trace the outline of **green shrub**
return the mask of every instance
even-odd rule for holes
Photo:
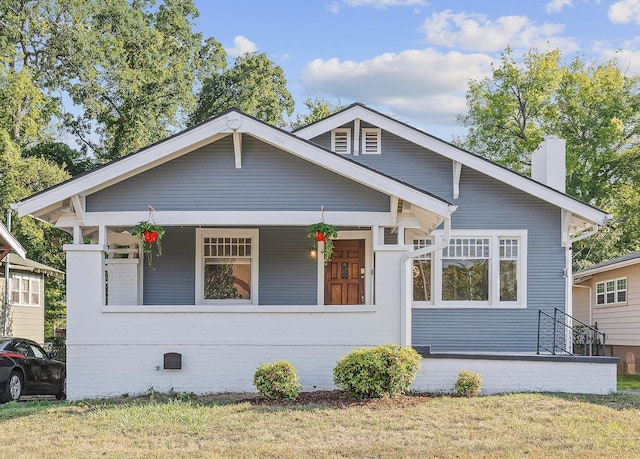
[[[479,395],[481,391],[482,379],[480,375],[476,373],[464,370],[459,373],[459,376],[455,384],[455,389],[458,394],[462,396],[469,397],[475,396]]]
[[[268,399],[288,400],[291,401],[295,400],[298,396],[301,386],[298,382],[298,378],[296,369],[289,361],[278,361],[271,363],[265,363],[259,366],[254,375],[253,383],[261,395]]]
[[[384,345],[373,348],[365,348],[355,349],[340,359],[333,371],[335,384],[340,388],[356,398],[377,398],[387,396],[395,396],[407,391],[420,367],[421,357],[414,349],[397,345]]]

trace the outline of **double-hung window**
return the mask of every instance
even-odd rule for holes
[[[36,276],[16,273],[15,274],[11,274],[10,293],[11,302],[15,305],[24,306],[40,306],[41,286],[41,278]]]
[[[454,232],[447,247],[415,259],[413,263],[413,301],[415,307],[524,307],[526,295],[526,257],[527,231],[521,230],[505,232],[499,231],[462,231]],[[433,244],[429,238],[412,240],[416,249]]]
[[[196,264],[196,298],[200,304],[258,304],[258,230],[248,229],[197,229]]]
[[[627,300],[627,280],[625,276],[624,278],[613,279],[602,282],[598,282],[596,285],[596,305],[624,304]]]

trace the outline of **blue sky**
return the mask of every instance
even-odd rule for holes
[[[206,36],[214,36],[232,57],[248,52],[265,52],[271,60],[282,67],[298,111],[304,112],[303,101],[308,97],[320,97],[345,104],[358,101],[446,140],[465,131],[457,126],[456,115],[465,111],[465,94],[469,78],[477,79],[490,74],[492,62],[498,63],[500,52],[510,45],[516,57],[535,47],[541,52],[558,47],[568,61],[577,55],[584,61],[603,62],[615,56],[624,70],[630,73],[640,72],[640,0],[291,0],[194,0],[201,13],[196,26]]]

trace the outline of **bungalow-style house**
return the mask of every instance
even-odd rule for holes
[[[586,324],[595,327],[606,336],[606,353],[619,358],[618,374],[640,374],[640,251],[636,251],[598,264],[574,274],[573,299],[574,317]]]
[[[563,193],[564,140],[550,139],[536,152],[533,181],[357,103],[291,134],[233,109],[155,144],[14,204],[20,216],[30,215],[72,232],[75,242],[64,247],[67,257],[67,336],[68,396],[73,399],[167,390],[196,392],[253,391],[252,377],[260,363],[283,359],[296,365],[303,390],[334,389],[332,371],[338,359],[354,348],[392,343],[413,346],[424,355],[422,368],[412,387],[416,390],[451,392],[460,369],[480,372],[485,392],[541,390],[608,393],[615,390],[615,358],[537,355],[538,310],[571,312],[571,243],[595,230],[608,215]],[[162,253],[148,264],[132,231],[139,222],[148,220],[163,226]],[[323,221],[338,228],[332,260],[325,264],[322,241],[315,253],[306,231],[309,225]]]
[[[24,248],[19,243],[10,233],[4,225],[0,222],[0,303],[2,313],[0,317],[1,336],[16,336],[33,340],[39,343],[44,343],[45,301],[45,275],[60,277],[65,274],[56,269],[27,258]],[[7,275],[10,281],[6,283]]]

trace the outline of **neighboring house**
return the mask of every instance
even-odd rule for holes
[[[609,216],[564,194],[564,141],[551,138],[534,154],[533,181],[357,103],[294,133],[286,132],[233,109],[144,149],[79,176],[15,204],[20,216],[31,215],[73,233],[75,243],[67,245],[67,334],[68,396],[73,399],[144,392],[149,389],[201,392],[254,390],[251,377],[260,363],[282,359],[290,360],[298,369],[303,390],[333,389],[332,370],[339,358],[356,347],[392,343],[413,346],[426,356],[413,389],[451,391],[461,368],[480,372],[485,391],[542,390],[607,393],[615,390],[615,359],[536,356],[538,310],[552,312],[554,307],[571,312],[571,243],[593,232]],[[161,255],[150,266],[140,258],[138,240],[130,234],[137,222],[148,220],[150,207],[152,220],[166,228]],[[323,219],[339,229],[333,261],[325,266],[321,255],[313,257],[306,227]]]
[[[44,311],[45,307],[44,288],[44,275],[63,276],[63,272],[26,258],[25,250],[2,223],[0,223],[0,307],[2,312],[0,316],[0,334],[11,336],[17,336],[30,339],[40,343],[44,343]],[[8,286],[5,281],[8,272],[10,281]],[[8,292],[9,303],[4,302]]]
[[[640,250],[600,263],[574,274],[573,301],[574,317],[588,325],[593,326],[606,335],[606,345],[608,353],[620,359],[618,370],[619,374],[640,373]]]

